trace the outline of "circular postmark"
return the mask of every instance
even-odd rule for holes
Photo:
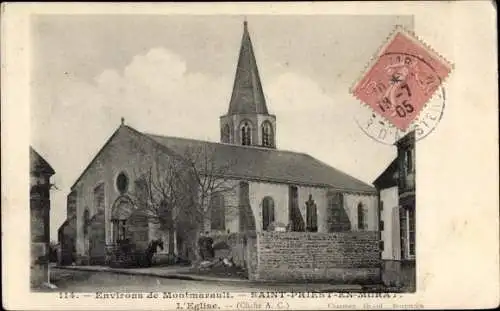
[[[356,122],[362,131],[376,141],[391,145],[410,132],[415,131],[415,139],[419,140],[430,134],[436,127],[442,118],[444,110],[446,97],[441,78],[434,68],[422,57],[406,53],[389,52],[381,55],[378,59],[389,58],[384,60],[390,64],[387,68],[388,78],[387,84],[379,83],[373,93],[378,92],[376,109],[369,105],[362,105],[355,117]],[[414,116],[407,127],[396,126],[394,121],[398,118],[408,118],[412,115]],[[424,103],[417,93],[428,95],[430,99]],[[425,66],[426,70],[419,70],[418,63],[420,67]]]
[[[373,139],[381,143],[392,145],[401,138],[412,131],[415,131],[415,139],[419,140],[427,136],[432,133],[442,118],[444,113],[445,101],[445,89],[441,86],[436,93],[428,103],[424,107],[417,118],[413,121],[407,129],[403,131],[395,126],[370,108],[364,105],[360,106],[359,112],[356,115],[355,120],[360,129],[367,135]]]

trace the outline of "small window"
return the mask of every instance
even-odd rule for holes
[[[360,202],[357,207],[358,228],[360,230],[368,229],[365,227],[367,227],[365,223],[365,213],[363,204]]]
[[[241,137],[242,145],[251,145],[251,124],[250,126],[249,122],[245,121],[241,127]]]
[[[408,234],[407,225],[407,211],[405,208],[401,207],[399,208],[400,224],[400,242],[401,258],[404,259],[407,257],[407,251],[404,250],[407,248],[407,232]]]
[[[384,203],[381,199],[380,203],[379,207],[380,205],[379,209],[381,213],[382,211],[383,213]]]
[[[380,231],[384,231],[384,222],[382,219],[379,224],[379,229]]]
[[[404,205],[404,207],[400,207],[400,226],[401,248],[401,258],[406,259],[412,259],[415,254],[415,209]]]
[[[413,150],[409,149],[405,151],[406,157],[406,168],[408,173],[409,173],[413,171],[413,160],[412,151]]]
[[[221,141],[224,143],[229,143],[230,141],[230,128],[228,124],[227,124],[225,125],[224,125],[221,131]]]
[[[385,249],[385,244],[383,240],[379,241],[379,247],[381,251],[384,251]]]
[[[270,122],[267,121],[262,124],[262,145],[268,147],[272,147],[273,145],[273,139],[272,126]]]
[[[123,172],[121,172],[118,176],[116,182],[116,186],[119,192],[122,194],[128,191],[129,181],[127,175]]]
[[[270,224],[274,222],[274,200],[270,197],[265,197],[262,202],[262,207],[263,231],[267,230]]]
[[[411,209],[408,209],[408,213],[409,233],[409,255],[411,256],[415,256],[415,211],[413,208],[409,208]]]

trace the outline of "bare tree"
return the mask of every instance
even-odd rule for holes
[[[237,182],[229,178],[230,169],[235,163],[218,161],[214,146],[204,144],[187,148],[179,158],[173,157],[166,161],[162,161],[157,158],[149,169],[141,174],[136,181],[136,190],[134,196],[135,204],[147,211],[151,219],[159,223],[162,231],[175,232],[184,241],[184,245],[189,252],[188,256],[196,261],[200,259],[197,243],[201,233],[205,231],[207,222],[211,219],[212,208],[211,199],[218,195],[224,196],[234,190]],[[236,206],[225,203],[224,207],[229,211],[235,210]],[[173,234],[168,234],[171,239],[169,245],[173,245]]]

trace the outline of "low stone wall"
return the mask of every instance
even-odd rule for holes
[[[258,256],[257,251],[257,236],[255,231],[248,231],[244,232],[241,232],[225,234],[212,234],[211,236],[214,240],[214,244],[215,248],[226,244],[226,248],[215,250],[215,258],[232,258],[234,263],[239,267],[245,268],[248,273],[249,279],[255,279],[255,275],[257,268],[257,260]]]
[[[265,281],[332,281],[342,283],[378,283],[380,279],[381,265],[378,235],[376,231],[353,231],[351,232],[319,233],[314,232],[261,232],[257,233],[256,247],[258,256],[255,272],[251,279]]]
[[[238,266],[242,267],[246,267],[246,254],[245,237],[245,233],[224,233],[220,234],[212,234],[211,236],[214,241],[214,248],[223,247],[215,250],[215,258],[233,258],[234,263]]]

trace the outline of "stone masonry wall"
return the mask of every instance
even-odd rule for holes
[[[210,236],[214,239],[214,248],[218,248],[215,252],[215,258],[222,258],[227,257],[233,259],[233,261],[237,266],[246,268],[251,279],[252,272],[255,273],[257,265],[257,260],[256,235],[255,231],[247,231],[247,232],[224,234],[214,234]],[[220,248],[221,245],[225,245],[226,247]]]
[[[231,233],[227,234],[213,234],[210,236],[214,239],[215,258],[232,258],[235,264],[241,267],[245,267],[246,254],[245,249],[245,233]]]
[[[353,232],[320,233],[306,232],[259,232],[257,240],[258,260],[256,279],[264,281],[318,281],[322,280],[335,281],[339,283],[374,283],[380,281],[380,252],[378,242],[378,235],[376,231],[357,231]]]

